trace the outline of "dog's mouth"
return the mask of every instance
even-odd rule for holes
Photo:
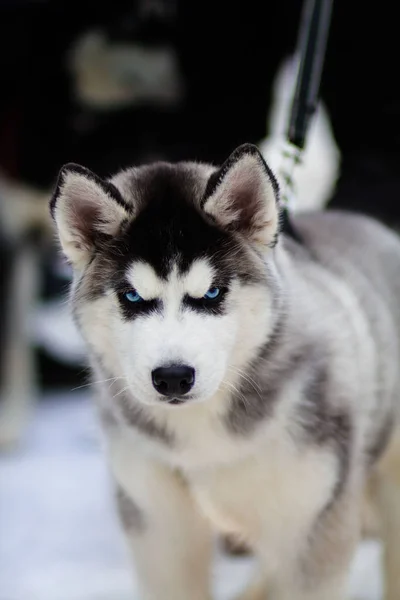
[[[192,399],[192,396],[185,396],[180,398],[178,397],[171,397],[168,401],[168,405],[177,406],[183,405],[185,404]]]

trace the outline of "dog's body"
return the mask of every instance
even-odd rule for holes
[[[64,251],[76,269],[73,297],[75,317],[89,347],[122,521],[133,550],[144,600],[209,600],[210,522],[218,530],[239,535],[255,549],[260,563],[260,575],[241,598],[251,600],[344,600],[349,563],[359,536],[361,499],[366,480],[373,469],[387,544],[387,600],[400,598],[400,477],[397,468],[396,423],[400,391],[400,308],[400,241],[389,231],[369,219],[336,213],[296,217],[295,225],[303,244],[279,235],[278,189],[274,177],[254,147],[245,145],[236,151],[219,171],[209,166],[190,164],[162,164],[125,171],[107,183],[83,168],[71,165],[63,169],[51,206]]]

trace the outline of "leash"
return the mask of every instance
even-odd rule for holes
[[[301,163],[311,118],[315,112],[318,104],[320,84],[330,26],[333,0],[305,0],[299,30],[297,54],[299,58],[299,65],[297,74],[295,91],[291,109],[285,144],[283,149],[280,176],[283,183],[281,193],[282,217],[282,225],[288,234],[298,238],[290,222],[290,213],[295,203],[295,191],[294,172],[297,165]]]

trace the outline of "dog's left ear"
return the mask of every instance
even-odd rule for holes
[[[116,234],[124,220],[130,215],[131,207],[125,202],[117,188],[110,182],[99,177],[89,170],[79,165],[69,163],[61,169],[56,187],[50,205],[50,210],[57,227],[59,237],[63,251],[75,268],[82,269],[103,240],[108,239]]]
[[[254,243],[264,246],[273,246],[276,240],[279,226],[279,187],[276,179],[264,160],[257,147],[251,144],[244,144],[236,149],[220,169],[210,176],[202,202],[202,208],[220,226],[230,231],[241,233]]]

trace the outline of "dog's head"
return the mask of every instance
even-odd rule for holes
[[[245,145],[237,149],[220,169],[194,163],[156,164],[124,171],[106,182],[77,164],[66,165],[61,171],[51,205],[62,248],[76,271],[73,292],[74,310],[78,324],[94,356],[112,376],[120,377],[137,401],[148,404],[163,403],[177,404],[208,400],[223,386],[231,387],[240,377],[241,371],[259,351],[273,325],[273,305],[278,284],[274,269],[273,252],[279,225],[278,187],[275,179],[256,147]]]

